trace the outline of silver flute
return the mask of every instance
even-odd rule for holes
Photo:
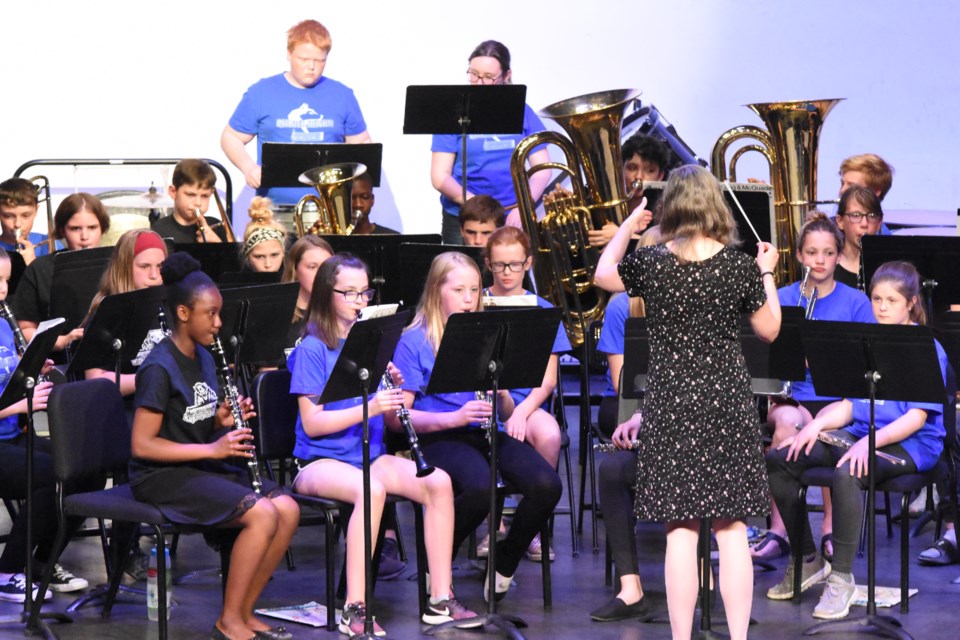
[[[817,433],[819,441],[830,446],[834,446],[843,450],[851,449],[852,443],[830,432],[821,432]],[[876,450],[876,455],[880,458],[882,458],[895,465],[900,466],[906,465],[906,461],[900,457],[889,454],[882,451]],[[798,429],[803,428],[799,425],[796,425]]]
[[[637,450],[639,448],[640,444],[639,440],[634,440],[629,443],[629,448],[624,448],[617,446],[614,442],[604,443],[596,443],[593,447],[595,452],[605,453],[621,451]]]

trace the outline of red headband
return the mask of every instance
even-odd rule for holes
[[[166,254],[166,245],[162,238],[154,232],[150,231],[139,234],[136,240],[134,250],[134,258],[146,250],[153,248],[159,249]]]

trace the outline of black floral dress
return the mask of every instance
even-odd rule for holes
[[[741,313],[752,313],[763,305],[766,298],[757,263],[743,252],[727,247],[704,261],[683,263],[663,244],[630,253],[619,265],[619,273],[629,294],[645,299],[650,346],[650,360],[647,391],[644,401],[637,474],[635,512],[641,520],[666,522],[700,518],[738,518],[769,513],[770,496],[761,442],[759,420],[739,339]]]

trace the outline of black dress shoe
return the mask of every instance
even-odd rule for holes
[[[211,640],[230,640],[229,637],[225,634],[215,625],[212,630],[210,635]],[[254,636],[248,640],[257,640],[259,637],[259,635]]]
[[[282,626],[277,627],[262,631],[257,631],[255,636],[256,640],[293,640],[293,635]]]
[[[638,602],[628,606],[625,602],[616,596],[606,604],[591,612],[590,616],[592,620],[602,622],[617,621],[635,618],[642,618],[650,615],[650,608],[645,597],[641,598]]]

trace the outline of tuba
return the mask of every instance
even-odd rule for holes
[[[608,293],[594,286],[593,281],[600,251],[589,244],[587,230],[598,229],[608,222],[621,223],[629,213],[623,187],[620,133],[624,110],[641,92],[632,88],[594,93],[561,101],[544,108],[538,114],[558,123],[569,136],[569,140],[557,132],[540,132],[523,139],[514,151],[511,161],[511,170],[523,229],[530,237],[532,253],[535,257],[533,268],[539,294],[564,311],[563,321],[572,345],[579,348],[584,342],[587,328],[593,321],[602,320]],[[539,171],[556,169],[570,176],[574,193],[544,201],[544,219],[537,220],[536,206],[529,189],[529,177]],[[544,144],[557,145],[565,155],[565,163],[547,162],[526,168],[527,159],[535,148]]]
[[[326,165],[314,168],[300,175],[298,180],[302,183],[312,185],[316,188],[318,196],[309,194],[300,199],[294,211],[294,222],[298,238],[308,234],[320,234],[349,235],[354,231],[350,182],[367,171],[366,166],[360,163],[347,162]],[[305,229],[303,217],[305,207],[310,201],[318,207],[318,219],[309,229]]]
[[[799,267],[795,260],[797,235],[808,211],[818,204],[816,187],[818,147],[820,130],[827,115],[841,99],[746,104],[764,121],[767,130],[747,125],[732,128],[721,135],[714,146],[711,165],[714,175],[721,181],[727,180],[726,153],[731,143],[743,138],[751,138],[760,143],[737,148],[730,161],[729,180],[736,181],[735,163],[745,152],[756,151],[762,154],[769,163],[775,203],[775,240],[780,256],[776,277],[783,283],[797,281]]]

